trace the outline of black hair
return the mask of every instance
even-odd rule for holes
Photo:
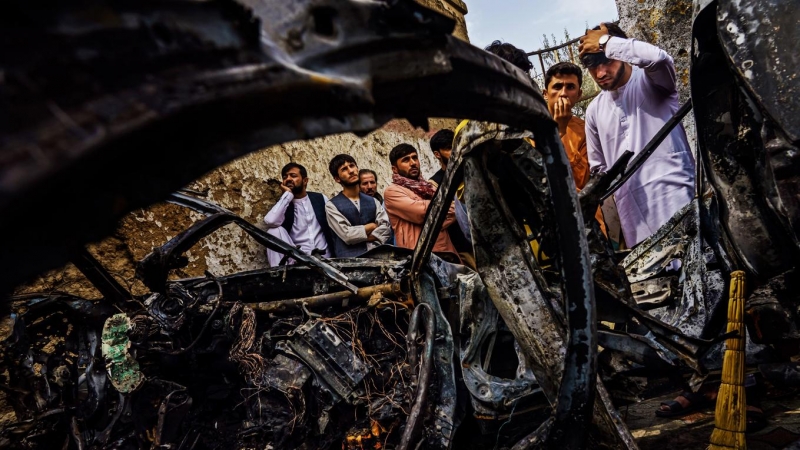
[[[412,153],[418,153],[416,148],[409,144],[404,143],[396,146],[390,151],[389,158],[391,165],[395,166],[397,161],[402,158]]]
[[[548,89],[553,76],[558,75],[573,75],[577,76],[578,84],[579,89],[582,84],[583,73],[580,67],[571,62],[564,61],[553,65],[546,71],[545,78],[545,90]]]
[[[370,169],[361,169],[359,172],[359,180],[361,176],[365,174],[372,174],[375,179],[375,180],[377,184],[378,178],[377,173],[374,171]]]
[[[302,178],[307,178],[307,171],[305,167],[297,163],[291,162],[284,166],[281,170],[281,178],[285,177],[289,170],[296,168],[298,169]]]
[[[448,129],[442,129],[437,132],[431,137],[430,142],[430,146],[433,152],[439,151],[443,149],[452,149],[454,137],[454,132]]]
[[[609,36],[619,37],[621,38],[628,39],[627,34],[619,27],[618,23],[612,22],[605,22],[600,25],[604,25],[605,25],[608,31]],[[602,28],[599,25],[592,29],[599,30]]]
[[[595,67],[602,64],[606,64],[610,61],[606,56],[604,52],[600,52],[596,53],[592,53],[584,54],[580,59],[582,65],[587,68]],[[604,22],[592,29],[594,30],[601,30],[601,25],[605,25],[608,31],[608,36],[618,37],[626,39],[628,38],[627,34],[621,29],[617,23],[609,22]]]
[[[338,178],[338,172],[339,168],[346,163],[352,163],[357,166],[355,159],[351,156],[347,154],[338,154],[332,158],[329,164],[329,170],[331,174],[334,178]]]
[[[526,52],[508,43],[504,43],[498,40],[496,40],[486,47],[485,50],[498,56],[514,65],[527,73],[533,68],[533,65],[530,61]]]
[[[587,53],[580,57],[581,64],[586,68],[589,69],[600,65],[609,63],[610,61],[602,51],[597,53]]]

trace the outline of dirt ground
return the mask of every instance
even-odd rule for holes
[[[621,412],[641,450],[692,449],[706,449],[714,426],[714,409],[712,405],[705,409],[678,419],[657,418],[654,413],[662,401],[670,400],[680,393],[675,392],[668,395],[621,408]],[[767,398],[762,401],[762,407],[769,421],[769,425],[759,432],[747,435],[747,446],[749,450],[768,450],[789,448],[793,449],[800,448],[800,392],[777,398]]]

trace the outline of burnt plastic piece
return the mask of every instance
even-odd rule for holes
[[[368,373],[368,366],[354,353],[351,344],[341,339],[332,328],[320,320],[308,322],[290,333],[291,338],[278,344],[279,349],[300,359],[311,368],[319,381],[324,384],[339,398],[352,403],[357,403],[357,389],[358,385]]]

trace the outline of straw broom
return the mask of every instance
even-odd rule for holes
[[[709,450],[735,449],[737,450],[746,449],[745,433],[746,427],[746,401],[744,381],[745,355],[745,328],[743,322],[745,296],[745,275],[743,271],[736,271],[731,273],[731,280],[728,313],[728,332],[737,331],[738,335],[727,339],[723,363],[721,384],[716,402],[715,417],[715,428],[711,436]]]

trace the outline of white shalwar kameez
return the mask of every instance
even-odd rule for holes
[[[628,83],[613,91],[602,91],[586,110],[587,151],[591,170],[604,172],[610,168],[624,152],[630,150],[637,155],[679,108],[674,60],[664,51],[655,46],[637,40],[611,37],[606,44],[605,53],[608,58],[630,63],[633,70]],[[640,168],[614,195],[626,244],[631,247],[652,235],[694,196],[695,163],[682,125],[678,125]]]

